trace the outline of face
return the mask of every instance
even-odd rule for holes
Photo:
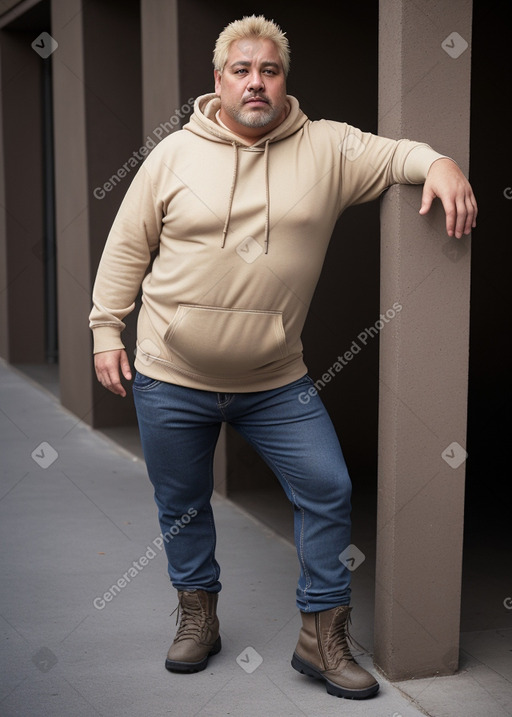
[[[239,41],[233,42],[230,48],[226,65],[222,74],[215,70],[215,91],[221,101],[220,119],[231,130],[243,137],[255,139],[267,133],[282,122],[286,115],[286,85],[285,76],[276,46],[270,39],[245,38]]]

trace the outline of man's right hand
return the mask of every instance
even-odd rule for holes
[[[100,383],[112,393],[125,397],[126,391],[121,382],[120,371],[126,380],[131,380],[132,375],[127,354],[124,349],[118,349],[95,354],[94,359],[94,363],[97,377]]]

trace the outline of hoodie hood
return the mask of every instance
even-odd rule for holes
[[[287,95],[288,113],[284,121],[270,132],[262,137],[256,142],[252,144],[226,128],[217,122],[216,115],[221,106],[219,95],[209,93],[198,97],[194,104],[194,110],[189,122],[182,128],[208,140],[226,143],[236,142],[239,146],[262,147],[267,143],[275,142],[286,138],[301,129],[308,119],[300,108],[298,100],[294,96]]]
[[[209,93],[198,97],[194,104],[194,111],[189,121],[183,128],[207,140],[231,145],[233,149],[233,173],[221,243],[221,248],[224,248],[229,226],[234,195],[236,187],[238,168],[238,156],[239,148],[250,147],[252,151],[260,149],[263,153],[265,184],[265,253],[268,253],[269,243],[269,225],[270,203],[268,173],[269,159],[269,145],[284,139],[294,134],[301,129],[308,120],[307,116],[301,110],[297,99],[287,94],[288,113],[283,122],[268,133],[253,143],[247,141],[218,122],[216,116],[221,104],[219,96],[213,93]]]

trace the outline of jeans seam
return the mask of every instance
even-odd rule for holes
[[[160,380],[149,377],[143,374],[136,370],[136,374],[133,382],[132,383],[132,388],[138,391],[142,391],[149,390],[162,383]],[[150,382],[141,386],[137,384],[137,379],[139,376],[143,379],[150,379]]]
[[[209,481],[210,486],[209,515],[209,520],[211,535],[212,548],[210,552],[210,564],[212,571],[212,581],[218,582],[220,576],[215,574],[215,568],[214,568],[216,548],[216,536],[215,521],[211,504],[211,496],[213,492],[214,484],[213,463],[213,459],[215,452],[215,445],[210,452],[210,465],[209,474],[210,472]]]
[[[225,409],[229,407],[235,398],[235,394],[227,394],[217,393],[217,400],[216,402],[217,408],[223,417],[224,420],[228,420],[225,413]],[[221,401],[220,398],[223,395],[228,397],[225,400]]]
[[[293,502],[300,511],[301,515],[301,525],[299,539],[299,557],[305,577],[305,586],[303,592],[303,598],[307,601],[307,597],[306,593],[311,585],[311,578],[306,565],[304,554],[304,529],[305,511],[298,503],[296,499],[296,494],[286,475],[286,474],[279,472],[279,473],[286,482],[293,497]]]

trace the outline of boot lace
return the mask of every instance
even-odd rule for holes
[[[343,660],[355,661],[351,651],[350,646],[355,647],[360,647],[351,635],[349,631],[349,625],[351,621],[350,613],[347,615],[341,612],[333,621],[331,628],[328,645],[329,651],[334,662],[338,664]]]
[[[176,626],[179,621],[179,626],[174,639],[175,642],[185,639],[200,639],[206,620],[206,616],[200,605],[195,606],[189,605],[184,608],[181,601],[170,616],[176,613]]]

